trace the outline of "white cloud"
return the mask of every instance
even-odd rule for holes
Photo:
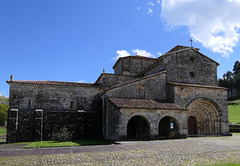
[[[131,51],[135,54],[142,56],[149,57],[153,57],[154,59],[154,55],[149,52],[145,51],[147,50],[138,49],[134,49]]]
[[[148,13],[149,15],[153,13],[153,10],[149,8],[148,11]]]
[[[156,1],[158,2],[156,3],[161,4],[161,1],[159,0]]]
[[[150,1],[151,2],[146,3],[150,6],[154,6],[154,3]]]
[[[139,6],[137,6],[137,10],[140,10],[142,8]]]
[[[147,50],[139,49],[134,49],[130,52],[132,52],[132,54],[148,57],[153,57],[154,59],[154,55],[149,52],[145,51]],[[115,60],[116,60],[121,57],[131,56],[131,54],[126,50],[117,50],[117,54],[119,54],[114,58],[112,59]]]
[[[7,94],[5,92],[1,91],[0,92],[0,98],[2,96],[6,97],[3,95]]]
[[[118,55],[114,58],[112,59],[116,60],[121,57],[124,57],[132,55],[127,51],[125,50],[118,50],[116,51]]]
[[[157,55],[160,56],[163,54],[161,52],[157,52]]]
[[[85,80],[79,80],[78,83],[85,83],[87,81]]]
[[[162,0],[162,16],[165,20],[168,26],[185,26],[189,27],[191,35],[195,40],[203,44],[203,46],[213,51],[214,52],[219,53],[226,57],[233,52],[233,47],[238,43],[240,35],[240,0],[184,0]]]

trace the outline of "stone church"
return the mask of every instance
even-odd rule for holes
[[[163,55],[157,58],[150,58],[137,55],[124,57],[119,58],[113,67],[115,74],[105,73],[101,74],[95,83],[84,83],[49,81],[30,81],[10,80],[6,82],[10,85],[10,107],[8,112],[7,133],[7,142],[32,141],[47,140],[51,139],[52,133],[59,131],[61,127],[66,126],[69,130],[73,132],[73,139],[102,137],[106,139],[115,140],[142,140],[176,138],[185,138],[189,136],[230,135],[228,121],[227,94],[227,89],[217,86],[217,68],[220,64],[199,52],[198,48],[187,47],[178,45]]]

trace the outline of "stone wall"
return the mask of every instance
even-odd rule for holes
[[[187,134],[187,128],[186,117],[187,111],[185,110],[170,110],[150,109],[131,109],[121,108],[120,111],[120,115],[119,123],[116,129],[119,141],[120,140],[126,140],[127,132],[127,126],[128,122],[132,117],[140,115],[146,119],[147,119],[149,125],[150,133],[150,138],[153,139],[158,139],[158,126],[161,119],[167,116],[170,117],[174,118],[177,122],[179,126],[179,138],[186,138]]]
[[[132,76],[127,75],[115,74],[102,73],[101,75],[96,82],[97,85],[99,85],[103,86],[104,89],[120,84],[128,82],[133,80],[136,79]]]
[[[29,109],[33,110],[39,108],[46,110],[58,111],[59,110],[80,110],[91,111],[92,109],[93,102],[97,95],[102,92],[102,88],[93,86],[71,86],[49,85],[27,84],[14,83],[10,83],[10,98],[9,102],[11,108],[17,107],[17,108],[22,110]]]
[[[111,103],[107,98],[105,101],[106,105],[105,110],[105,119],[104,130],[104,134],[106,139],[114,140],[118,140],[117,126],[119,125],[120,112],[118,108]]]
[[[198,99],[208,100],[212,102],[217,108],[219,111],[219,116],[221,116],[221,132],[222,134],[229,133],[228,117],[227,98],[227,91],[225,88],[209,86],[194,85],[190,85],[174,83],[168,83],[169,88],[168,89],[168,90],[172,90],[167,92],[171,96],[173,96],[173,102],[178,105],[187,108],[193,102]],[[170,94],[171,93],[175,93],[174,94]]]
[[[160,56],[158,59],[159,64],[158,65],[151,68],[147,71],[146,71],[145,75],[149,75],[154,73],[157,72],[165,70],[167,72],[166,77],[168,82],[173,82],[190,83],[194,84],[213,85],[217,85],[217,69],[218,63],[215,62],[209,58],[202,54],[192,49],[188,49],[190,50],[181,51]]]
[[[137,74],[151,65],[156,62],[157,62],[157,59],[153,58],[144,57],[138,56],[127,56],[129,57],[125,57],[119,58],[115,65],[113,66],[114,72],[114,74],[124,74],[135,75]]]
[[[166,99],[166,89],[165,91],[166,85],[166,76],[165,72],[161,72],[163,73],[158,73],[147,77],[141,78],[135,81],[133,81],[120,87],[111,88],[105,92],[104,97],[115,97],[130,98],[134,99],[138,98],[153,99],[160,101],[165,101]],[[143,87],[143,93],[142,91],[140,96],[139,97],[138,87],[139,85]]]
[[[100,118],[100,114],[96,112],[86,112],[68,111],[56,112],[44,110],[20,110],[16,111],[9,111],[9,115],[7,127],[7,143],[22,142],[31,141],[50,140],[54,132],[58,132],[63,126],[68,127],[69,131],[73,132],[73,138],[74,140],[82,138],[96,138],[101,136]]]

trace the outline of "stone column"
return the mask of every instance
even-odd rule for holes
[[[6,142],[9,143],[13,143],[17,142],[17,137],[18,121],[18,111],[20,110],[16,109],[10,108],[8,112],[8,116],[7,129],[7,138]]]
[[[43,129],[43,109],[36,109],[35,112],[35,128],[34,137],[34,141],[42,141],[42,139],[43,135],[42,137]]]

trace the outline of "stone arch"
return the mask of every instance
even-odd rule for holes
[[[193,135],[197,134],[197,120],[194,116],[190,116],[189,118],[188,116],[188,133],[189,135]]]
[[[143,116],[139,115],[134,115],[136,116],[131,117],[128,122],[127,125],[127,139],[132,140],[148,140],[150,135],[150,125],[147,119]]]
[[[213,135],[220,134],[221,128],[221,120],[222,114],[220,110],[220,109],[216,103],[209,99],[203,98],[198,98],[189,103],[187,107],[188,109],[187,119],[188,125],[188,132],[191,132],[188,134],[192,135],[191,131],[190,131],[192,126],[191,125],[193,124],[189,124],[189,119],[190,117],[194,117],[196,122],[196,133],[194,134],[201,135]]]
[[[174,118],[170,116],[165,116],[159,121],[158,128],[158,133],[159,139],[165,139],[174,138],[178,138],[179,136],[179,125],[178,121]]]

